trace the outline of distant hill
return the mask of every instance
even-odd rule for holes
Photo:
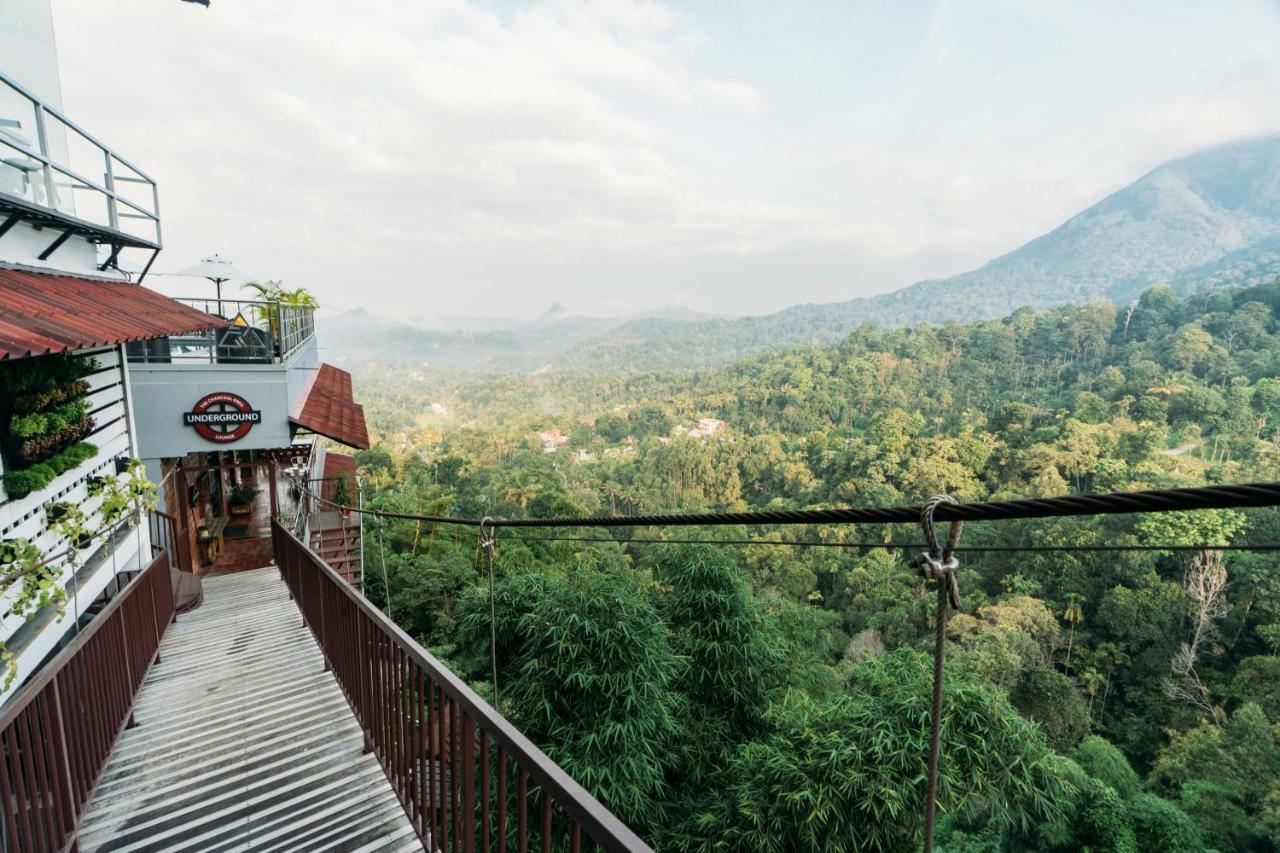
[[[705,367],[788,345],[836,343],[863,322],[891,325],[997,318],[1021,307],[1046,307],[1098,298],[1126,303],[1152,284],[1165,283],[1182,293],[1226,285],[1253,286],[1280,277],[1280,135],[1222,145],[1166,163],[1047,233],[973,271],[941,280],[927,280],[888,294],[838,303],[797,305],[774,314],[672,328],[642,322],[611,330],[610,335],[575,345],[560,359],[560,369],[639,369]]]
[[[888,325],[997,318],[1021,307],[1047,307],[1099,298],[1126,303],[1152,284],[1165,283],[1182,293],[1225,285],[1251,286],[1280,277],[1280,135],[1217,146],[1162,165],[1044,235],[972,271],[941,280],[926,280],[888,294],[835,303],[797,305],[767,316],[714,319],[674,306],[639,315],[598,319],[574,315],[558,304],[533,323],[491,334],[428,333],[404,328],[365,330],[386,357],[386,342],[404,343],[403,356],[485,372],[528,372],[550,364],[552,370],[616,371],[697,368],[721,364],[769,350],[799,345],[836,343],[864,322]],[[326,328],[341,329],[340,317],[325,323],[326,345],[343,350],[354,345]],[[368,323],[355,318],[348,325],[367,327]]]
[[[351,360],[378,359],[424,362],[433,366],[486,373],[507,372],[524,373],[555,366],[567,348],[603,335],[616,328],[653,324],[665,331],[697,323],[719,322],[723,319],[679,306],[666,306],[635,314],[601,317],[574,314],[556,302],[533,321],[517,321],[500,329],[452,330],[433,330],[377,317],[361,308],[317,320],[322,344],[337,356]]]

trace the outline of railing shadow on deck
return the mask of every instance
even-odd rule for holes
[[[0,841],[5,851],[46,851],[75,850],[77,829],[119,733],[131,724],[134,701],[149,668],[157,661],[160,642],[174,615],[169,551],[162,549],[145,570],[135,576],[86,627],[0,709]]]
[[[272,523],[276,564],[365,734],[366,749],[375,753],[419,836],[431,850],[509,850],[561,850],[650,851],[650,847],[462,681],[357,592],[278,521]]]

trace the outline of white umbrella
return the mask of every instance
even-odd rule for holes
[[[199,262],[180,271],[176,275],[203,277],[213,281],[216,287],[219,314],[222,312],[221,289],[223,282],[231,280],[249,280],[254,278],[237,269],[231,261],[215,253]]]

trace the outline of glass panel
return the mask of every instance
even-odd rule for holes
[[[44,166],[24,151],[9,142],[4,136],[0,136],[0,191],[43,206],[47,206],[47,190],[44,177]]]
[[[38,151],[34,105],[27,99],[0,81],[0,140],[33,151]]]

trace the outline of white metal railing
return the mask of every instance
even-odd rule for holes
[[[286,361],[315,335],[314,309],[287,305],[278,302],[208,298],[197,298],[177,298],[180,302],[229,321],[229,326],[127,345],[126,350],[130,361],[144,363],[168,363],[271,364]]]
[[[92,227],[107,230],[159,248],[161,237],[157,185],[151,177],[17,83],[0,72],[0,198],[6,197]]]

